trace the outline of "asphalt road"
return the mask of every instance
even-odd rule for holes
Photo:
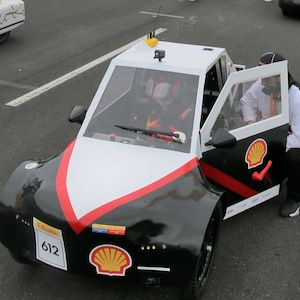
[[[299,57],[300,39],[300,20],[283,17],[276,1],[268,3],[261,0],[200,0],[196,2],[168,0],[163,1],[113,0],[108,1],[90,0],[40,1],[26,0],[26,24],[13,31],[8,41],[0,47],[0,190],[19,163],[30,158],[46,158],[61,151],[75,137],[79,127],[66,121],[73,106],[77,104],[88,106],[108,65],[109,60],[81,74],[17,107],[8,107],[7,103],[39,87],[144,35],[155,27],[168,29],[158,38],[169,41],[225,47],[235,63],[254,66],[262,53],[271,50],[277,51],[288,57],[290,72],[300,80],[300,61]],[[300,299],[300,217],[293,219],[282,219],[277,214],[278,208],[285,198],[281,196],[224,222],[212,273],[203,300],[222,299],[238,300],[243,299]],[[95,279],[76,276],[43,266],[31,267],[20,265],[13,261],[4,247],[0,245],[0,299],[129,299],[180,299],[179,290],[167,287],[146,289],[138,284],[100,281]],[[171,15],[157,18],[140,12],[157,12],[161,4],[161,14]]]

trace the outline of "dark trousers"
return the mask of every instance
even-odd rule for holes
[[[284,162],[285,162],[284,166],[286,175],[287,177],[287,195],[288,199],[296,201],[300,201],[300,148],[292,148],[286,152],[285,158]]]

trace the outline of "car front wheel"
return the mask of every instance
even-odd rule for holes
[[[196,269],[194,274],[192,278],[182,289],[183,299],[188,300],[199,300],[202,295],[209,275],[211,270],[212,265],[212,261],[214,256],[217,240],[217,235],[220,223],[221,217],[219,206],[217,206],[208,224],[202,245],[201,252],[198,258]]]

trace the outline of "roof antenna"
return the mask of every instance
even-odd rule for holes
[[[160,15],[161,7],[161,5],[160,5],[158,10],[156,18],[155,25],[153,33],[153,38],[155,38],[155,34],[157,26],[157,22]]]
[[[147,45],[151,47],[155,47],[157,45],[158,41],[158,40],[155,36],[156,29],[157,25],[157,21],[159,20],[156,20],[155,22],[154,31],[148,33],[150,34],[147,35],[147,39],[146,41]],[[160,15],[161,6],[160,4],[156,18],[158,19],[159,15]]]

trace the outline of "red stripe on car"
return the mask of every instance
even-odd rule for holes
[[[88,225],[92,222],[116,208],[127,203],[138,199],[166,185],[183,176],[195,168],[199,165],[197,158],[193,158],[188,162],[167,175],[152,183],[144,187],[129,194],[123,196],[97,208],[79,219],[77,219],[70,200],[67,188],[67,177],[69,162],[75,144],[74,140],[66,149],[61,160],[58,170],[56,180],[56,189],[59,201],[62,209],[67,221],[74,231],[78,234]]]
[[[232,177],[216,168],[209,164],[204,162],[201,159],[200,163],[201,169],[204,175],[208,178],[215,182],[240,195],[246,198],[248,198],[258,193],[258,192],[253,189],[245,184]]]

